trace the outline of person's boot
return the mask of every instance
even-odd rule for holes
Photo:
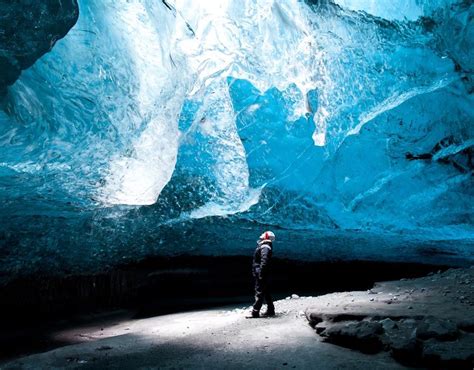
[[[252,318],[259,318],[260,316],[259,311],[255,310],[252,310],[251,315]]]
[[[273,309],[267,309],[262,315],[262,317],[274,317],[275,315],[275,310]]]

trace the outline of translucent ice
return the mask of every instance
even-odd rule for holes
[[[192,233],[198,219],[207,225],[204,232],[210,240],[222,231],[210,221],[229,216],[232,222],[269,225],[294,230],[376,230],[378,234],[410,231],[440,239],[473,239],[473,93],[474,7],[469,1],[435,1],[413,0],[386,1],[354,0],[316,1],[281,0],[223,1],[79,0],[80,18],[72,30],[32,67],[23,72],[3,100],[0,115],[0,189],[4,243],[36,244],[36,253],[86,245],[81,253],[90,256],[105,249],[116,257],[129,244],[155,245],[187,224]],[[67,237],[60,232],[68,225]],[[38,236],[44,228],[49,235]]]

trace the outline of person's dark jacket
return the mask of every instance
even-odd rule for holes
[[[262,280],[267,278],[268,276],[270,266],[270,262],[272,255],[272,243],[269,241],[259,242],[255,251],[253,259],[252,270],[254,278]]]

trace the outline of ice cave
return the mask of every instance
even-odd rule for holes
[[[165,258],[167,272],[194,268],[206,258],[206,271],[218,257],[232,260],[230,269],[239,269],[239,258],[252,255],[258,235],[269,228],[277,234],[275,258],[334,266],[355,261],[416,266],[469,267],[474,261],[474,2],[467,0],[0,0],[0,292],[18,307],[18,297],[45,287],[49,281],[85,286],[102,273],[110,277],[119,270]],[[41,303],[44,310],[55,312],[62,293],[57,289],[44,294],[52,299]],[[283,266],[281,272],[299,268]],[[38,304],[40,294],[29,303]]]

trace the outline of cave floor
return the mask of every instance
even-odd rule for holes
[[[135,320],[122,315],[122,319],[102,325],[83,326],[54,333],[57,341],[76,343],[43,353],[23,357],[3,364],[2,369],[75,368],[97,369],[118,368],[205,369],[259,368],[338,369],[366,369],[368,364],[375,369],[395,369],[403,367],[392,360],[388,354],[369,355],[323,342],[310,326],[303,312],[317,298],[302,297],[297,299],[276,301],[277,316],[273,318],[245,319],[249,308],[231,307],[165,315]]]
[[[371,290],[333,293],[316,297],[299,297],[295,295],[275,302],[277,314],[274,318],[246,319],[251,307],[235,306],[176,313],[137,319],[132,311],[123,311],[108,317],[59,330],[51,329],[51,342],[58,343],[46,352],[14,358],[0,365],[1,369],[45,369],[74,368],[97,369],[119,368],[128,369],[292,369],[395,369],[410,366],[425,368],[472,368],[474,361],[474,267],[464,269],[451,269],[430,274],[425,277],[377,283]]]

